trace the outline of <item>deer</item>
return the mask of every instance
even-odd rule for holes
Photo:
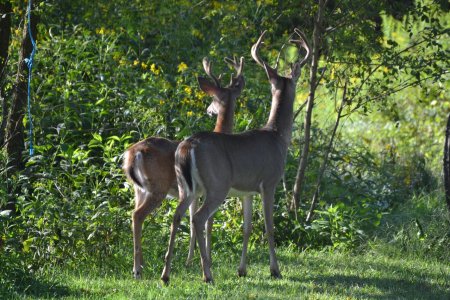
[[[306,52],[305,56],[291,65],[290,75],[283,77],[277,73],[277,64],[274,69],[261,59],[259,55],[259,50],[266,31],[262,33],[256,43],[252,46],[251,54],[256,63],[264,69],[270,83],[272,96],[270,113],[266,125],[260,129],[252,130],[237,134],[201,132],[193,135],[179,144],[175,154],[175,165],[179,194],[179,203],[174,214],[170,232],[169,244],[165,258],[165,263],[161,279],[167,285],[169,281],[176,233],[181,219],[194,198],[200,194],[204,196],[203,203],[193,216],[193,222],[201,257],[201,263],[203,274],[203,279],[206,283],[214,281],[211,272],[211,260],[206,248],[204,235],[205,223],[216,211],[224,201],[227,195],[248,195],[261,193],[266,233],[269,248],[271,277],[281,278],[275,251],[273,213],[275,189],[283,175],[288,147],[291,140],[293,120],[293,107],[296,91],[296,83],[300,75],[301,68],[305,65],[310,55],[310,48],[303,32],[296,28],[294,32],[299,38],[290,40],[300,51],[302,47]],[[244,275],[246,271],[245,260],[241,258],[241,264],[237,273]]]
[[[174,164],[175,160],[175,152],[180,142],[160,137],[149,137],[130,146],[124,153],[123,169],[129,182],[133,184],[135,205],[132,215],[132,223],[134,250],[133,274],[135,279],[140,279],[142,275],[143,264],[142,239],[142,226],[146,217],[163,203],[167,196],[177,197],[179,192],[176,177]],[[214,131],[219,132],[231,133],[233,127],[235,103],[237,98],[241,93],[245,85],[245,81],[242,73],[244,62],[243,56],[238,63],[236,59],[225,58],[225,62],[236,70],[236,76],[231,75],[231,81],[226,87],[222,87],[220,81],[222,76],[216,77],[212,71],[212,63],[205,57],[202,62],[206,74],[214,81],[212,82],[202,76],[197,78],[201,90],[214,98],[206,110],[209,115],[217,115]],[[190,246],[187,263],[191,261],[194,253],[195,241],[195,231],[192,224],[192,217],[196,207],[196,203],[192,203]],[[210,234],[207,239],[210,240]]]

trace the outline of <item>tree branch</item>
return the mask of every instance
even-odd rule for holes
[[[319,175],[317,179],[315,192],[312,200],[311,205],[306,218],[306,223],[310,223],[313,216],[313,213],[317,204],[319,196],[318,194],[320,186],[327,164],[330,152],[331,152],[336,132],[340,122],[342,112],[344,107],[347,102],[346,96],[347,90],[347,80],[344,86],[343,94],[340,107],[339,106],[337,118],[332,132],[328,146],[325,153],[323,162],[319,170]]]

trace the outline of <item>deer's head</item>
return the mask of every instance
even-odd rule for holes
[[[230,82],[225,88],[220,85],[221,75],[217,78],[212,72],[212,63],[205,57],[203,60],[203,66],[206,73],[213,81],[213,82],[203,77],[198,77],[200,89],[214,98],[207,110],[208,115],[218,115],[228,109],[234,110],[235,99],[240,95],[245,85],[245,81],[242,72],[245,58],[241,57],[239,62],[237,62],[236,58],[231,59],[226,57],[224,61],[236,70],[236,77],[232,74]]]
[[[301,68],[303,67],[309,58],[310,54],[310,48],[308,44],[305,36],[303,32],[296,28],[295,27],[294,32],[298,37],[298,39],[291,39],[290,42],[296,45],[299,49],[303,48],[306,52],[305,56],[302,59],[300,54],[297,61],[291,64],[291,69],[289,75],[285,76],[278,75],[277,69],[278,61],[277,63],[274,68],[273,68],[260,58],[259,53],[260,46],[263,42],[263,38],[267,31],[264,31],[260,36],[256,43],[252,46],[251,53],[252,57],[256,62],[259,65],[264,68],[265,71],[272,86],[272,94],[276,91],[282,91],[286,89],[286,85],[290,85],[294,87],[300,75]]]

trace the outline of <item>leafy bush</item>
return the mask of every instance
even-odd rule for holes
[[[409,253],[416,256],[425,257],[431,257],[442,260],[448,260],[450,253],[450,216],[446,207],[444,197],[440,191],[437,190],[430,193],[418,193],[400,205],[390,214],[383,219],[382,225],[376,234],[377,240],[382,242],[373,246],[378,247],[384,247],[386,252],[403,253]]]
[[[249,47],[262,28],[270,28],[266,42],[280,47],[294,25],[309,29],[314,9],[306,9],[301,21],[298,17],[298,3],[289,0],[275,25],[272,12],[283,7],[282,1],[262,1],[239,3],[214,1],[194,6],[188,1],[151,1],[144,5],[142,1],[80,1],[43,3],[44,9],[32,82],[36,156],[27,157],[26,171],[9,176],[4,153],[0,151],[0,207],[10,199],[15,200],[17,211],[0,211],[0,275],[0,285],[10,287],[24,275],[56,265],[75,267],[83,264],[110,272],[118,268],[131,269],[132,242],[130,225],[133,195],[120,167],[123,152],[132,143],[152,134],[182,140],[193,132],[212,129],[214,120],[204,115],[210,98],[199,91],[196,76],[202,76],[201,59],[207,55],[215,63],[230,55],[249,57]],[[324,95],[340,84],[333,76],[346,75],[348,68],[337,62],[331,74],[324,73],[325,88],[318,93],[320,110],[331,110],[329,115],[316,116],[303,198],[297,218],[287,209],[302,144],[302,124],[294,124],[293,144],[287,159],[285,182],[287,190],[280,188],[276,192],[275,219],[277,244],[302,248],[351,250],[363,245],[380,227],[390,229],[391,218],[383,223],[385,214],[406,208],[412,195],[415,213],[394,226],[394,236],[386,234],[388,241],[407,250],[444,257],[449,239],[443,210],[433,211],[438,205],[422,206],[424,198],[430,203],[441,197],[427,198],[420,192],[436,190],[439,184],[429,166],[436,167],[444,111],[448,104],[439,105],[435,99],[446,99],[445,83],[436,88],[426,81],[419,97],[410,91],[403,93],[398,105],[388,105],[398,99],[384,99],[372,106],[365,104],[363,114],[379,108],[382,117],[374,113],[364,121],[352,113],[356,121],[339,133],[319,193],[319,203],[311,224],[303,222],[315,189],[319,169],[329,139],[326,118],[334,114],[333,95]],[[263,126],[269,112],[269,85],[263,71],[250,61],[245,66],[246,88],[237,103],[235,132]],[[213,252],[239,255],[242,238],[242,215],[240,202],[231,198],[216,214],[213,235]],[[146,221],[143,240],[146,261],[151,270],[159,269],[167,243],[169,228],[177,202],[168,200]],[[377,37],[377,48],[368,50],[361,47],[368,40],[358,39],[356,48],[353,29],[346,29],[341,36],[335,36],[340,55],[350,52],[349,68],[357,75],[364,76],[358,51],[368,60],[375,59],[382,47],[382,32],[372,32],[366,23],[367,36]],[[256,248],[266,242],[261,202],[259,195],[254,200],[253,229],[250,246]],[[178,263],[186,257],[189,230],[187,218],[183,220],[177,242]],[[375,90],[384,88],[396,76],[403,76],[399,68],[382,70],[372,86]],[[307,80],[299,80],[297,106],[307,98]],[[11,93],[14,60],[12,56],[7,77],[6,94]],[[19,33],[15,33],[11,54],[19,49]],[[277,59],[277,50],[263,54],[272,63]],[[223,65],[216,63],[214,72],[221,73]],[[397,42],[390,38],[385,42],[392,48]],[[421,100],[430,105],[425,111],[421,106]],[[377,129],[367,130],[374,119]],[[358,78],[350,78],[351,84],[358,84]],[[281,66],[288,67],[281,57]]]

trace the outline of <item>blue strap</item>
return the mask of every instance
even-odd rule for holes
[[[25,61],[28,67],[29,72],[28,73],[28,87],[27,104],[28,108],[29,130],[29,153],[31,157],[34,154],[33,141],[33,124],[31,112],[31,85],[32,69],[34,57],[37,49],[35,41],[32,35],[31,26],[31,17],[30,19],[31,11],[31,6],[32,0],[29,0],[27,13],[28,25],[28,30],[30,38],[32,45],[32,51],[29,58],[26,58]]]

